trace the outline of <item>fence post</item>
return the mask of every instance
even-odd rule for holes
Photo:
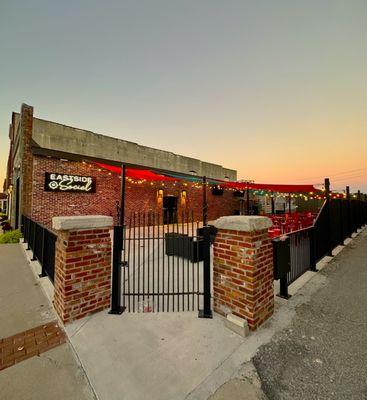
[[[361,208],[361,193],[359,189],[357,193],[358,207],[358,228],[361,228],[362,227]]]
[[[280,285],[280,291],[278,295],[278,297],[285,298],[283,299],[288,299],[291,297],[288,292],[288,287],[287,274],[279,279]]]
[[[348,226],[347,224],[348,230],[348,237],[351,238],[352,236],[352,225],[351,210],[350,191],[350,187],[348,186],[346,186],[346,192],[347,208],[347,212]]]
[[[287,235],[283,239],[285,240],[277,238],[272,240],[273,254],[273,275],[275,280],[279,279],[280,285],[280,291],[277,296],[285,299],[289,299],[291,297],[288,292],[288,278],[287,276],[291,269],[290,239]]]
[[[23,239],[23,243],[27,243],[27,221],[26,217],[23,216],[23,221],[24,225],[23,230],[24,228]]]
[[[203,309],[199,310],[198,318],[213,318],[211,307],[211,277],[210,270],[211,266],[210,257],[210,227],[204,225],[203,230],[203,241],[204,239],[203,248],[203,254],[204,258],[203,263],[203,287],[204,291],[203,302]]]
[[[340,229],[340,242],[339,240],[340,245],[344,246],[344,237],[345,221],[343,221],[343,199],[339,199],[339,211]]]
[[[114,226],[113,247],[112,270],[112,282],[111,305],[111,309],[108,314],[114,314],[121,315],[126,308],[121,306],[121,269],[122,265],[121,258],[121,253],[123,249],[123,244],[124,226],[120,225]]]
[[[325,178],[325,194],[326,198],[327,216],[327,233],[328,231],[327,238],[327,243],[328,253],[327,255],[333,257],[332,253],[331,234],[331,212],[330,191],[330,182],[329,178]]]
[[[35,255],[35,251],[36,233],[36,224],[33,220],[32,223],[32,257],[31,261],[33,261],[37,260],[37,259]]]
[[[31,224],[31,221],[28,217],[27,219],[27,249],[25,250],[31,250],[30,243]]]
[[[38,276],[43,277],[47,276],[46,275],[45,264],[45,256],[44,258],[45,252],[45,233],[46,230],[43,226],[42,229],[42,253],[41,260],[39,260],[41,264],[41,274]]]
[[[315,249],[316,244],[315,231],[315,226],[311,227],[309,231],[310,249],[310,270],[314,272],[318,272],[318,270],[316,268],[316,247]]]

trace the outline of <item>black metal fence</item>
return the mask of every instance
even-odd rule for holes
[[[55,247],[57,236],[45,227],[29,218],[23,215],[21,228],[24,239],[24,242],[28,244],[27,250],[31,250],[33,254],[32,260],[38,260],[42,268],[41,276],[48,276],[52,283],[54,280],[55,258]]]
[[[308,229],[306,228],[289,234],[290,242],[290,263],[291,267],[289,272],[287,275],[287,283],[289,284],[293,282],[301,276],[305,271],[310,269],[311,261],[311,257],[310,246],[312,239],[312,229]]]
[[[211,232],[209,227],[200,227],[199,223],[194,221],[193,212],[174,217],[173,221],[181,221],[173,223],[166,223],[170,220],[160,213],[135,213],[131,215],[126,226],[114,228],[113,278],[112,313],[119,313],[124,310],[132,312],[167,312],[199,310],[199,317],[211,317],[210,292],[210,236]]]
[[[331,256],[333,249],[339,245],[343,245],[345,240],[360,228],[367,223],[367,202],[356,199],[351,200],[345,199],[331,199],[326,200],[314,224],[315,238],[314,249],[316,262],[327,255]]]
[[[288,299],[288,285],[292,283],[308,270],[316,271],[316,263],[326,256],[331,256],[333,249],[339,245],[343,245],[345,240],[360,228],[367,224],[367,202],[357,199],[327,199],[324,203],[312,227],[289,233],[283,240],[273,240],[274,258],[274,275],[275,279],[280,279],[280,296]]]

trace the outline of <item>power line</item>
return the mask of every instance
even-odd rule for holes
[[[363,177],[367,177],[367,175],[365,174],[361,175],[358,175],[346,177],[339,178],[337,179],[333,179],[332,182],[338,181],[342,181],[352,179]]]
[[[307,178],[296,179],[295,181],[309,181],[315,179],[322,179],[326,177],[336,177],[341,175],[350,174],[350,173],[362,171],[367,170],[367,167],[363,167],[363,168],[356,169],[332,174],[325,174],[320,176],[316,176]]]

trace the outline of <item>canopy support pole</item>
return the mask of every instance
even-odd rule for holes
[[[247,188],[246,191],[246,196],[247,210],[246,215],[250,215],[250,199],[249,190],[251,189]]]
[[[202,180],[202,184],[203,188],[202,187],[203,193],[202,207],[203,217],[203,226],[207,226],[207,212],[208,208],[207,201],[207,196],[206,191],[207,183],[206,176],[203,176]]]
[[[120,216],[119,225],[124,226],[125,212],[125,197],[126,177],[126,168],[125,164],[122,164],[121,183],[121,197]]]
[[[275,205],[274,196],[272,192],[271,197],[271,212],[274,216],[275,212]]]
[[[288,193],[288,202],[289,214],[291,214],[291,195],[292,194]]]

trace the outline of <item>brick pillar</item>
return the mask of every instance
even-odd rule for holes
[[[214,262],[213,285],[214,310],[223,315],[234,314],[247,320],[250,330],[254,330],[258,327],[273,314],[274,304],[273,271],[272,244],[268,234],[268,228],[273,224],[269,218],[256,216],[231,216],[220,218],[213,223],[218,229],[214,245]]]
[[[55,261],[54,300],[54,307],[64,324],[92,313],[109,307],[111,294],[111,244],[110,229],[114,223],[112,217],[98,216],[77,216],[75,217],[54,217],[52,222],[53,228],[57,233]]]

